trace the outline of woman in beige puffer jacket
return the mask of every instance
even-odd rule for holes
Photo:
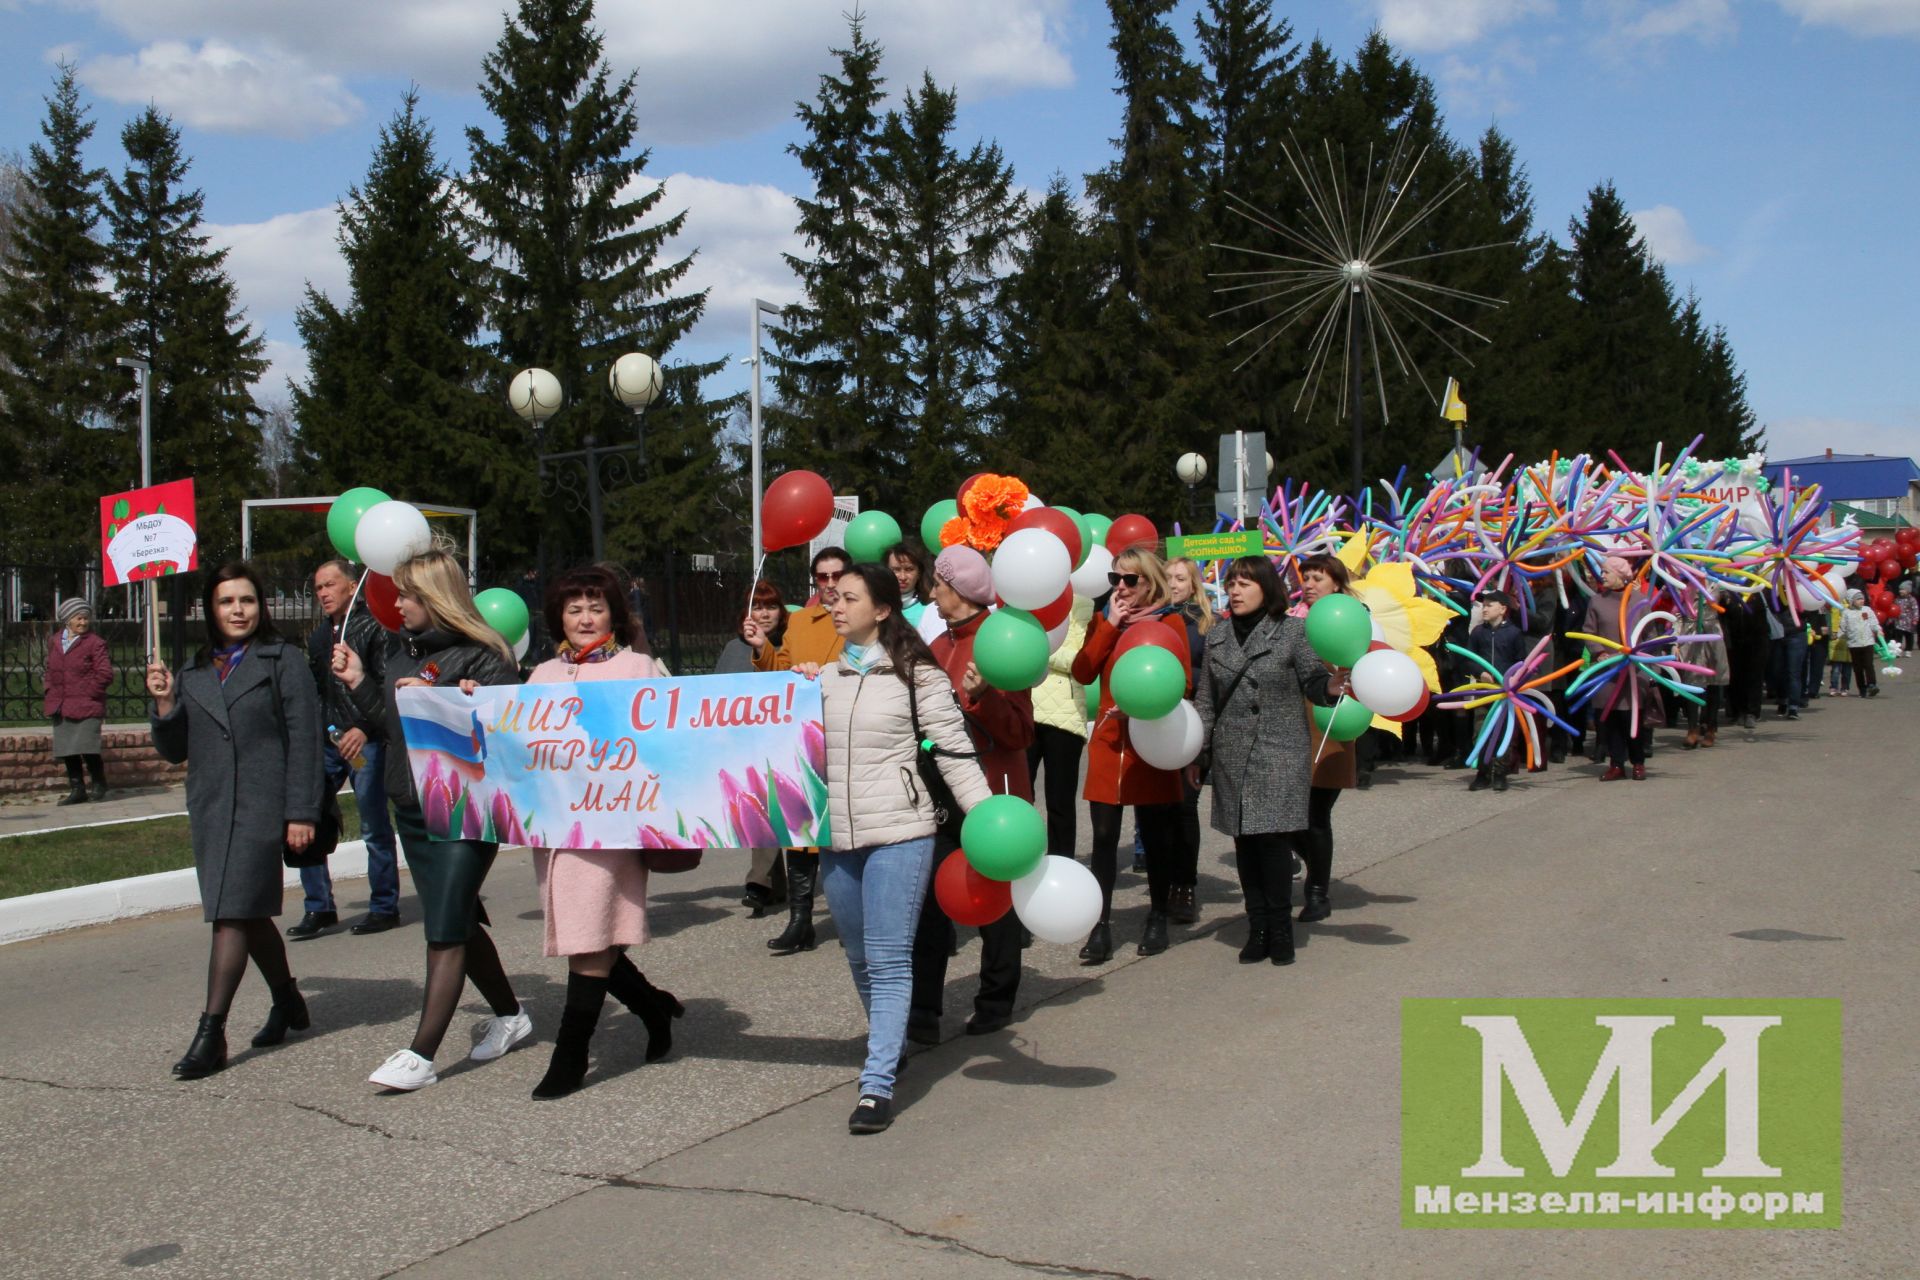
[[[950,680],[921,638],[904,620],[898,583],[881,565],[855,565],[840,578],[833,623],[846,643],[838,662],[825,668],[795,668],[818,678],[822,695],[832,849],[822,854],[822,881],[858,993],[869,1018],[868,1057],[860,1079],[860,1101],[848,1124],[852,1133],[879,1133],[891,1123],[891,1099],[909,1017],[914,933],[933,872],[934,833],[939,820],[916,765],[922,737],[932,742],[939,772],[962,814],[990,796]],[[913,730],[916,703],[920,733]]]

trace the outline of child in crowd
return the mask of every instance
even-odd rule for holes
[[[1468,647],[1502,674],[1525,658],[1528,647],[1526,635],[1511,617],[1512,601],[1505,592],[1487,589],[1477,596],[1481,619],[1468,636]],[[1490,788],[1505,792],[1513,765],[1513,747],[1506,753],[1498,753],[1498,744],[1490,740],[1483,747],[1475,776],[1469,785],[1469,792]]]

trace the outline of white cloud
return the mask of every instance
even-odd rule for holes
[[[670,261],[698,250],[683,286],[686,291],[709,289],[706,311],[688,341],[745,352],[754,298],[782,304],[800,300],[800,284],[786,265],[783,254],[805,255],[804,243],[794,230],[799,214],[791,195],[768,184],[736,184],[678,172],[664,179],[665,195],[656,209],[664,218],[685,209],[688,215],[680,236],[668,245],[662,256]]]
[[[788,120],[795,100],[812,98],[820,75],[836,66],[829,50],[846,42],[846,0],[732,0],[714,5],[671,0],[620,0],[598,10],[607,56],[616,71],[636,73],[636,103],[647,142],[697,142],[752,133]],[[295,48],[308,63],[332,76],[403,75],[440,89],[468,90],[479,81],[481,59],[498,43],[503,0],[334,0],[326,4],[262,3],[258,0],[80,0],[132,38],[145,41],[199,39],[237,46]],[[1073,83],[1062,34],[1072,0],[891,0],[867,13],[866,33],[886,50],[882,68],[894,92],[918,83],[923,67],[970,98]]]
[[[1679,266],[1691,264],[1711,255],[1714,251],[1695,237],[1682,211],[1670,205],[1662,204],[1630,215],[1641,238],[1655,259],[1666,266]]]
[[[1834,26],[1858,35],[1920,35],[1920,4],[1913,0],[1777,0],[1781,7],[1808,25]]]
[[[1453,48],[1473,43],[1486,34],[1531,15],[1552,12],[1552,0],[1376,0],[1381,31],[1396,44],[1422,51]]]
[[[1730,0],[1668,0],[1668,3],[1646,4],[1629,2],[1614,4],[1618,34],[1634,40],[1655,41],[1688,35],[1706,41],[1730,36],[1736,30]]]
[[[258,403],[272,405],[290,400],[288,382],[305,383],[308,371],[308,359],[304,347],[298,344],[269,338],[266,342],[263,354],[268,363],[268,370],[253,387],[253,397]]]
[[[307,282],[344,305],[348,289],[347,270],[337,245],[338,213],[333,205],[322,208],[276,215],[261,222],[236,224],[207,224],[205,230],[213,244],[227,249],[226,270],[235,283],[240,302],[257,324],[271,317],[290,316],[304,296]]]
[[[335,128],[358,116],[362,105],[336,75],[313,71],[301,59],[270,48],[245,50],[218,39],[206,39],[197,48],[176,39],[152,43],[132,55],[96,56],[79,65],[80,78],[90,89],[111,100],[124,103],[151,103],[190,126],[217,131],[301,137]]]
[[[1869,453],[1884,456],[1920,458],[1920,414],[1914,414],[1903,424],[1817,416],[1796,416],[1767,420],[1766,425],[1767,452],[1771,458],[1786,458],[1818,455],[1831,448],[1835,453]]]

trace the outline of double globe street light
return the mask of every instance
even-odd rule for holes
[[[591,430],[585,435],[583,448],[551,453],[546,450],[544,427],[564,407],[565,395],[559,379],[547,369],[535,367],[522,370],[508,384],[509,406],[532,427],[540,478],[545,482],[548,464],[581,461],[585,474],[587,508],[590,520],[593,558],[597,562],[605,559],[601,469],[603,458],[624,459],[630,452],[637,467],[645,467],[643,415],[657,400],[664,389],[664,374],[658,362],[645,353],[633,352],[618,357],[607,374],[611,395],[635,416],[635,440],[630,444],[599,446]]]

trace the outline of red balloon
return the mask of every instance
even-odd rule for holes
[[[798,470],[788,472],[775,479],[767,488],[762,509],[762,547],[770,552],[807,543],[826,528],[833,516],[833,492],[827,481],[813,471]]]
[[[1115,646],[1112,657],[1115,661],[1123,654],[1142,645],[1156,645],[1184,658],[1190,657],[1190,647],[1184,634],[1165,622],[1157,619],[1152,619],[1131,625],[1127,628]]]
[[[1078,525],[1069,517],[1051,508],[1039,507],[1023,513],[1008,524],[1008,533],[1030,528],[1037,528],[1053,534],[1067,547],[1071,563],[1077,565],[1081,558],[1081,539]]]
[[[1877,565],[1879,577],[1884,581],[1890,581],[1900,576],[1903,571],[1900,561],[1896,555],[1878,560]]]
[[[1046,630],[1051,631],[1067,618],[1071,612],[1073,603],[1073,591],[1070,584],[1056,601],[1049,605],[1031,612],[1038,623]]]
[[[981,875],[968,863],[963,850],[955,850],[943,860],[936,873],[934,888],[938,905],[953,922],[964,926],[981,927],[1001,919],[1012,906],[1011,882],[991,880]]]
[[[398,632],[403,625],[397,602],[397,589],[390,576],[368,570],[362,588],[362,599],[369,613],[387,630]]]
[[[1896,545],[1904,547],[1910,546],[1920,548],[1920,529],[1909,526],[1899,529],[1895,535]]]
[[[1904,568],[1911,569],[1915,567],[1916,563],[1920,563],[1920,550],[1910,545],[1902,545],[1898,551],[1898,561]]]
[[[1431,698],[1431,691],[1423,686],[1421,690],[1419,700],[1415,707],[1407,712],[1397,716],[1389,716],[1384,718],[1401,723],[1409,723],[1417,719],[1428,709]]]
[[[964,505],[967,493],[974,483],[991,473],[974,473],[961,483],[956,493],[956,502],[962,509],[962,513],[964,516]]]
[[[1110,552],[1117,556],[1130,547],[1138,545],[1157,545],[1159,538],[1157,530],[1149,518],[1136,514],[1125,514],[1113,521],[1109,529],[1105,544]]]
[[[1393,646],[1383,640],[1376,639],[1369,642],[1368,652],[1387,651],[1392,650]]]

